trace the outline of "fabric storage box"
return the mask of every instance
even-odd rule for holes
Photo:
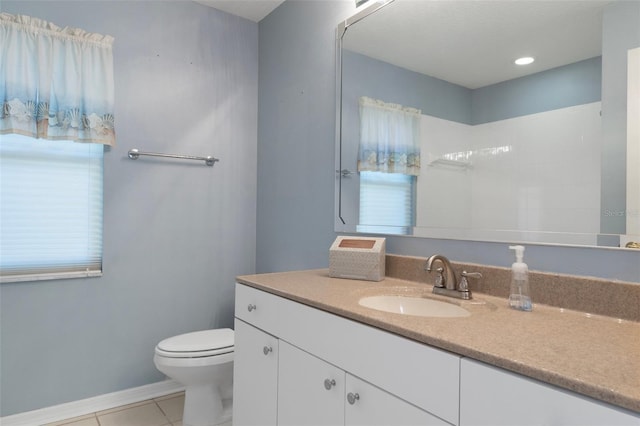
[[[338,236],[330,248],[329,257],[329,271],[330,277],[376,281],[382,281],[385,277],[385,238],[358,237]]]

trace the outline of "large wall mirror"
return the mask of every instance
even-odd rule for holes
[[[629,247],[640,240],[640,1],[572,1],[394,0],[372,5],[338,26],[338,67],[336,185],[336,231],[375,233],[486,241],[517,241],[550,244]],[[514,60],[525,57],[534,58],[531,64],[519,65]]]

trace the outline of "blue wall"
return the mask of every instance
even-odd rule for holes
[[[385,101],[419,109],[426,115],[466,124],[472,124],[472,90],[432,77],[412,71],[353,52],[343,51],[342,59],[343,103],[343,109],[353,105],[357,114],[359,97],[366,96]],[[356,114],[356,123],[360,122]]]
[[[602,64],[600,56],[568,65],[473,90],[471,95],[472,125],[480,124],[594,102],[601,101],[601,74]]]
[[[357,53],[345,51],[342,60],[343,96],[343,114],[346,123],[357,123],[353,127],[358,128],[358,100],[360,96],[367,96],[420,109],[423,114],[447,120],[471,125],[475,125],[600,101],[601,97],[602,60],[600,56],[549,70],[472,90],[380,61]]]
[[[287,1],[259,23],[259,74],[258,155],[257,245],[256,263],[258,271],[276,271],[300,269],[328,265],[328,249],[335,237],[333,230],[334,184],[335,86],[335,29],[338,22],[352,10],[352,2],[320,1]]]
[[[162,339],[182,332],[233,325],[234,276],[255,272],[255,233],[257,136],[258,24],[192,2],[90,1],[2,1],[2,12],[32,15],[58,24],[115,36],[114,50],[117,146],[105,153],[104,208],[104,275],[100,278],[5,284],[0,287],[1,305],[1,416],[71,401],[164,380],[153,364],[154,346]],[[153,159],[128,160],[127,151],[132,148],[152,151],[196,155],[212,155],[222,159],[212,169],[198,163]]]
[[[335,104],[335,32],[338,22],[355,12],[355,6],[351,2],[331,1],[287,1],[260,23],[260,56],[258,184],[258,218],[257,267],[259,272],[280,271],[290,269],[326,267],[328,263],[328,249],[336,235],[333,229],[334,205],[332,196],[335,180],[334,148]],[[529,245],[526,260],[532,270],[568,273],[640,282],[640,253],[602,248]],[[404,237],[387,237],[387,250],[391,253],[420,256],[442,253],[456,260],[510,267],[512,257],[506,244]]]

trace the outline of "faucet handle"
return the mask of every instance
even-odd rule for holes
[[[469,277],[474,278],[482,278],[482,274],[478,272],[468,272],[464,270],[463,270],[461,275],[461,279],[459,283],[458,290],[463,292],[467,292],[469,291],[467,278]]]
[[[464,279],[464,277],[478,278],[482,278],[482,274],[479,272],[468,272],[465,270],[463,270],[461,275]]]
[[[439,287],[444,288],[446,280],[443,274],[444,270],[443,266],[436,269],[437,274],[434,285],[435,287]]]

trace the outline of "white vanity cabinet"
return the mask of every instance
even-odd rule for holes
[[[462,426],[537,425],[640,425],[640,415],[516,374],[422,344],[397,335],[244,285],[236,284],[234,392],[234,425],[328,425],[458,425]]]
[[[402,425],[447,426],[446,422],[336,367],[285,342],[281,342],[279,354],[278,403],[278,425],[287,426],[338,425],[358,425],[377,426]]]
[[[460,415],[460,425],[464,426],[559,425],[601,426],[632,425],[640,425],[640,417],[592,399],[573,393],[476,361],[465,358],[461,362]]]
[[[381,330],[240,284],[236,284],[236,299],[234,389],[234,426],[273,424],[274,413],[265,407],[268,403],[276,413],[276,425],[389,425],[396,424],[437,425],[458,424],[459,392],[459,357]],[[265,367],[259,360],[267,337],[277,340],[270,355],[278,355],[277,378],[258,370]],[[256,339],[251,345],[246,339]],[[271,377],[271,385],[265,376]]]

